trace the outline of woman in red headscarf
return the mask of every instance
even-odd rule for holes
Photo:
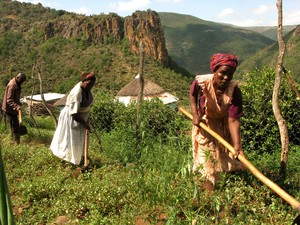
[[[68,95],[65,106],[62,110],[59,117],[58,125],[55,132],[50,148],[52,150],[53,154],[62,159],[72,163],[76,165],[80,164],[83,154],[85,129],[91,129],[88,122],[90,107],[93,101],[91,90],[95,83],[96,78],[93,72],[87,73],[82,72],[80,76],[81,76],[81,82],[77,83]]]
[[[240,118],[242,115],[242,95],[236,81],[231,80],[238,64],[237,59],[234,55],[218,53],[213,55],[210,62],[210,67],[213,73],[208,75],[198,75],[190,87],[190,101],[193,118],[193,129],[192,133],[193,153],[194,162],[193,169],[194,172],[199,172],[209,181],[214,185],[217,183],[219,173],[225,171],[235,171],[245,168],[239,161],[235,159],[238,154],[244,154],[242,149],[240,129]],[[200,120],[230,143],[232,144],[236,152],[235,156],[231,153],[214,138],[199,126]]]

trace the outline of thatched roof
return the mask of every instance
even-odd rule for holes
[[[139,79],[135,79],[121,89],[117,94],[117,96],[138,96],[140,92],[140,83]],[[154,83],[149,80],[145,79],[144,82],[144,90],[143,95],[146,96],[154,96],[165,92],[163,88],[158,85]]]
[[[66,102],[68,95],[67,93],[65,96],[58,100],[52,105],[56,106],[64,106]]]

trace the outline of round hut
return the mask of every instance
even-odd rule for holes
[[[176,102],[179,101],[177,97],[169,93],[165,92],[165,90],[161,87],[153,82],[147,79],[144,80],[144,84],[143,99],[146,100],[150,100],[154,98],[159,98],[163,103],[164,104],[170,106],[176,106]],[[118,101],[124,103],[126,106],[133,102],[137,101],[141,88],[140,86],[140,82],[138,78],[136,78],[126,85],[117,93],[116,98]]]

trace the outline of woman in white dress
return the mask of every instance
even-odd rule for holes
[[[93,101],[91,90],[95,83],[96,78],[93,72],[87,73],[82,72],[80,76],[82,80],[71,90],[67,98],[65,106],[62,110],[59,117],[58,125],[55,132],[50,148],[54,155],[62,159],[72,163],[76,165],[80,164],[84,151],[84,145],[85,129],[90,129],[89,122],[88,122],[90,107]]]

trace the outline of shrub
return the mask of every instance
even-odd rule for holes
[[[106,93],[98,92],[99,93],[95,94],[94,99],[93,107],[92,107],[90,120],[92,127],[97,130],[102,131],[108,132],[111,131],[114,127],[113,119],[115,116],[115,112],[118,104],[114,101],[113,97],[107,95]]]
[[[141,149],[146,148],[154,148],[155,143],[168,143],[176,147],[186,149],[185,143],[189,142],[185,140],[183,133],[180,131],[184,130],[184,122],[187,120],[179,114],[173,109],[165,105],[158,99],[154,99],[150,101],[143,101],[140,107],[140,128],[138,131],[136,127],[137,119],[137,107],[134,102],[126,107],[123,103],[116,102],[113,98],[99,92],[95,97],[95,102],[91,114],[91,121],[92,127],[98,131],[102,132],[103,149],[105,149],[113,143],[114,143],[113,147],[110,147],[107,153],[109,157],[125,163],[130,162],[135,159],[136,155],[137,139],[137,132],[140,132],[142,138],[140,145]],[[180,140],[182,137],[184,141]]]
[[[242,127],[243,141],[249,150],[255,150],[261,152],[271,152],[276,149],[280,149],[281,144],[279,130],[272,108],[272,98],[275,75],[275,71],[269,68],[265,68],[261,70],[254,70],[245,76],[245,83],[240,86],[243,94],[244,116],[242,119]],[[297,109],[299,109],[299,102],[286,81],[283,76],[279,97],[281,112],[286,122],[288,129],[290,142],[294,144],[299,144],[300,140],[298,137],[299,135],[297,127],[300,125],[300,115]]]
[[[92,110],[91,122],[93,123],[93,126],[99,130],[108,132],[114,129],[121,130],[135,130],[136,124],[136,103],[131,103],[127,108],[124,104],[117,102],[112,98],[106,96],[102,94],[98,94],[95,98],[96,99]],[[159,99],[153,99],[150,101],[143,101],[140,108],[141,130],[147,130],[147,133],[144,134],[144,138],[151,138],[154,136],[161,135],[165,138],[169,133],[176,134],[180,129],[180,124],[177,113],[174,109],[170,108],[162,103]]]

